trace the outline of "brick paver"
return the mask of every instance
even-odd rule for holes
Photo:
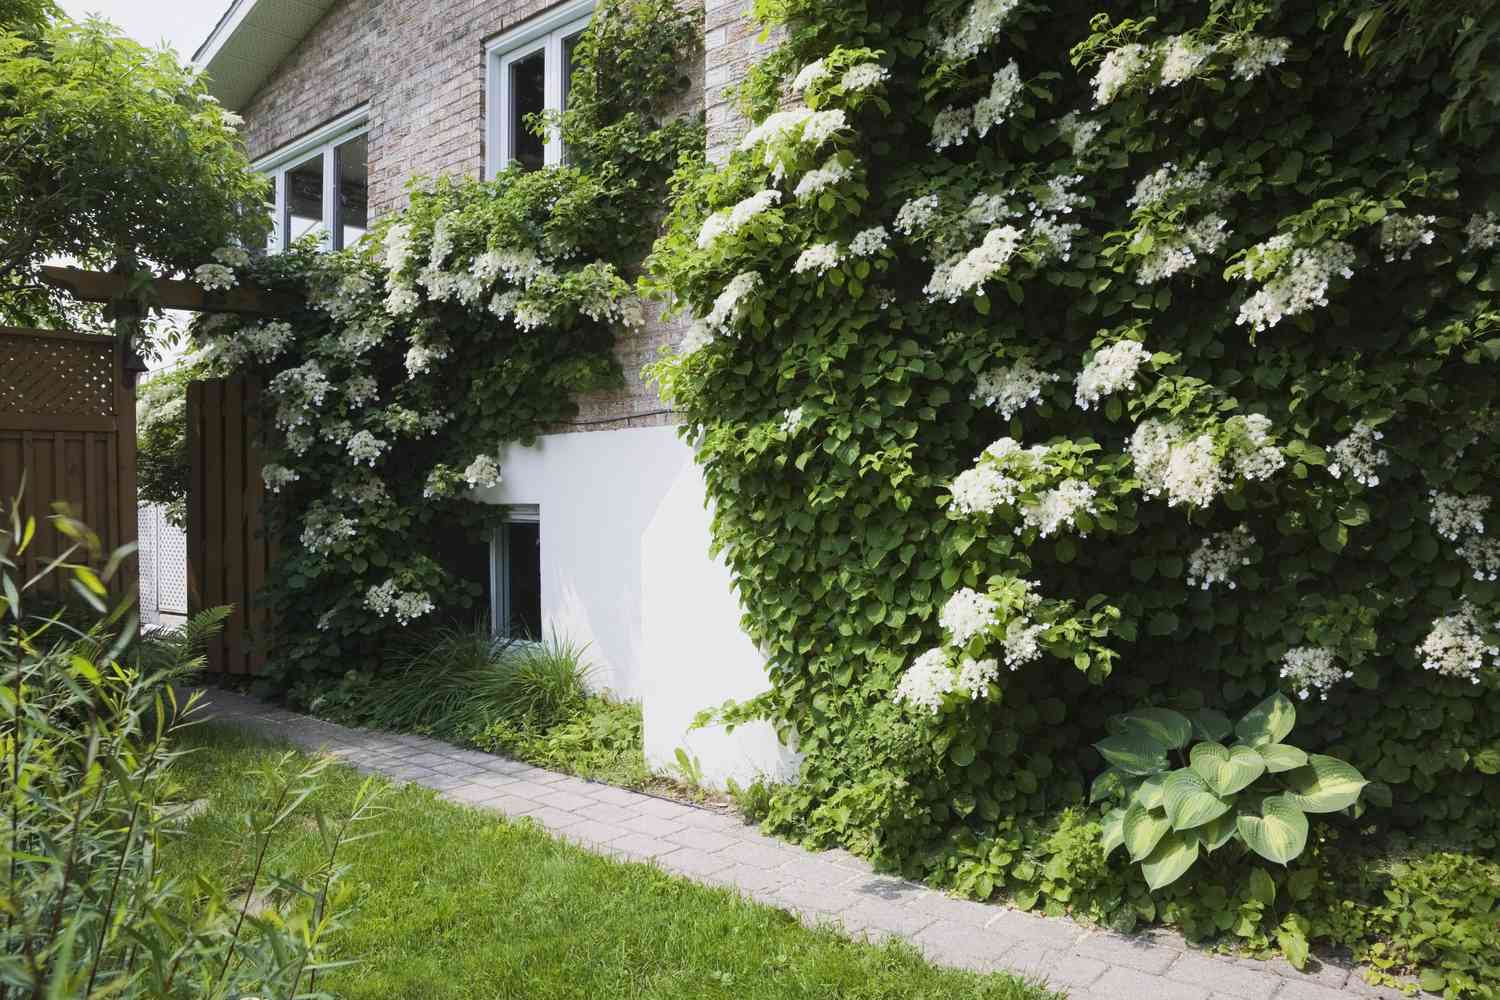
[[[1360,974],[1334,964],[1313,962],[1301,973],[1282,960],[1262,962],[1212,954],[1190,948],[1180,937],[1159,931],[1127,936],[1001,907],[953,899],[916,884],[874,873],[868,863],[843,851],[812,852],[769,837],[724,814],[599,784],[419,737],[354,730],[290,713],[233,693],[212,690],[209,715],[307,749],[323,751],[362,771],[423,785],[453,801],[515,817],[529,817],[558,836],[602,854],[656,864],[664,870],[709,884],[728,886],[757,901],[787,909],[809,923],[836,923],[853,936],[876,940],[900,936],[936,963],[981,971],[1013,972],[1046,983],[1076,1000],[1345,1000],[1352,997],[1400,998],[1401,992],[1367,986]]]

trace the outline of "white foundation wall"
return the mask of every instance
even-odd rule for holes
[[[531,447],[507,445],[500,454],[503,484],[479,495],[492,503],[537,505],[540,512],[541,608],[545,631],[587,646],[593,686],[642,703],[647,763],[659,770],[673,769],[679,747],[696,759],[706,781],[720,787],[731,776],[742,783],[761,775],[784,781],[795,775],[795,761],[765,722],[737,728],[731,735],[718,726],[689,731],[694,717],[700,710],[756,695],[768,687],[763,658],[739,626],[740,610],[725,564],[709,556],[710,530],[704,483],[689,447],[671,426],[546,435]]]

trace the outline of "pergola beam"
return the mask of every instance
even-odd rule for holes
[[[288,316],[304,304],[297,296],[246,286],[210,292],[190,281],[158,278],[150,283],[151,295],[156,304],[164,308],[206,313],[226,313],[270,317]],[[123,275],[56,266],[43,266],[40,273],[44,281],[82,301],[104,303],[126,300],[133,296],[129,279]]]

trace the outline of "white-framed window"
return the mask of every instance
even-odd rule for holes
[[[527,115],[565,109],[576,43],[589,21],[596,0],[572,0],[486,43],[487,84],[486,91],[486,177],[492,177],[504,166],[517,161],[529,170],[561,164],[564,156],[561,140],[554,135],[545,140],[526,129],[525,122]]]
[[[542,636],[541,589],[540,512],[538,505],[513,505],[508,508],[502,522],[496,527],[491,546],[491,620],[497,636],[526,640],[540,640]]]
[[[252,168],[271,177],[274,183],[267,199],[274,225],[266,250],[279,253],[297,240],[311,233],[318,235],[325,249],[336,250],[353,245],[367,230],[369,222],[367,110],[361,107],[252,164]]]

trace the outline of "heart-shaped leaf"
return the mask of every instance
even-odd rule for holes
[[[1248,885],[1251,898],[1260,902],[1268,908],[1274,905],[1276,894],[1276,886],[1274,881],[1264,869],[1257,867],[1252,870],[1249,876]]]
[[[1169,832],[1170,824],[1164,815],[1157,811],[1145,809],[1137,803],[1132,803],[1126,810],[1122,820],[1123,843],[1130,855],[1132,861],[1140,861],[1151,853],[1164,836]]]
[[[1233,730],[1233,725],[1227,716],[1217,710],[1205,708],[1194,713],[1192,720],[1194,730],[1200,739],[1221,742],[1229,737]]]
[[[1128,774],[1141,776],[1154,774],[1168,769],[1168,762],[1164,748],[1136,732],[1130,732],[1108,737],[1094,744],[1095,749],[1111,764]]]
[[[1160,773],[1145,778],[1136,789],[1131,800],[1138,803],[1144,808],[1150,810],[1163,805],[1163,787],[1167,778],[1166,773]]]
[[[1184,716],[1169,709],[1152,707],[1135,710],[1116,717],[1117,722],[1125,732],[1138,732],[1154,742],[1168,749],[1180,749],[1189,743],[1193,731],[1191,722]]]
[[[1178,769],[1165,777],[1163,793],[1163,805],[1173,830],[1180,831],[1199,827],[1227,813],[1231,807],[1231,803],[1216,795],[1201,776],[1191,769]]]
[[[1235,734],[1244,742],[1257,747],[1262,745],[1281,742],[1294,728],[1296,716],[1294,705],[1278,691],[1250,710],[1235,727]]]
[[[1308,835],[1309,825],[1305,814],[1283,796],[1267,796],[1261,804],[1261,815],[1242,813],[1237,818],[1237,830],[1248,846],[1259,855],[1275,863],[1286,865],[1304,850]]]
[[[1266,767],[1258,752],[1248,747],[1239,745],[1229,748],[1214,742],[1205,742],[1194,745],[1190,753],[1190,762],[1192,770],[1202,777],[1212,791],[1221,796],[1229,796],[1249,786],[1265,772]]]
[[[1154,891],[1170,884],[1182,876],[1199,857],[1199,845],[1197,839],[1184,833],[1173,832],[1167,834],[1148,857],[1140,863],[1149,888]]]
[[[1102,845],[1107,857],[1124,843],[1123,821],[1126,811],[1125,807],[1116,807],[1104,815],[1102,822]]]
[[[1283,743],[1271,743],[1256,748],[1265,763],[1267,772],[1276,773],[1290,771],[1305,765],[1308,759],[1307,754],[1298,748]]]
[[[1308,756],[1307,764],[1295,770],[1287,772],[1284,779],[1288,789],[1284,796],[1288,801],[1304,812],[1317,813],[1335,812],[1348,807],[1358,800],[1361,792],[1369,783],[1356,768],[1346,762],[1333,757],[1313,754]]]
[[[1096,777],[1091,786],[1089,802],[1094,804],[1109,798],[1114,798],[1124,793],[1126,789],[1126,774],[1119,769],[1112,766]]]
[[[1185,832],[1196,836],[1200,845],[1205,851],[1212,853],[1233,839],[1236,832],[1236,815],[1230,811],[1200,827]]]

